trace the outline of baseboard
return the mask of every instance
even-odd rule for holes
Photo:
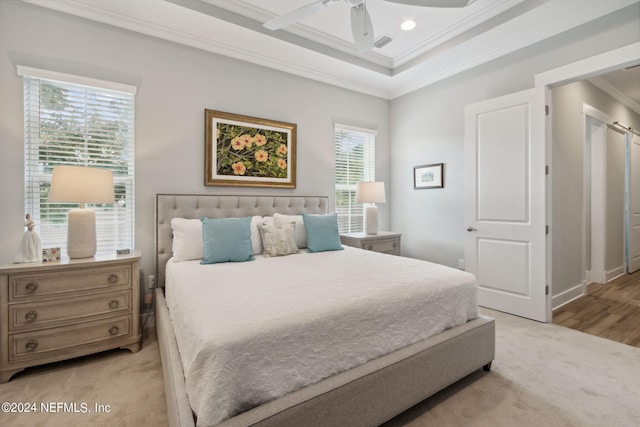
[[[626,265],[622,265],[605,273],[606,282],[608,283],[613,280],[624,275],[626,272]]]
[[[583,282],[557,295],[552,295],[552,311],[557,309],[582,296],[586,295],[587,291],[586,282]]]

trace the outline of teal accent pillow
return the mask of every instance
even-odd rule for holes
[[[339,235],[337,219],[337,214],[321,215],[312,215],[303,213],[302,215],[307,234],[307,248],[309,252],[319,252],[326,251],[343,250]]]
[[[201,217],[203,237],[204,251],[204,257],[200,264],[207,264],[229,262],[240,262],[253,260],[251,237],[251,217],[239,218],[230,218],[214,219]]]

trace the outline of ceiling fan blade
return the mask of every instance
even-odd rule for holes
[[[296,23],[318,12],[333,3],[333,1],[321,0],[294,10],[281,16],[272,19],[263,24],[264,27],[270,30],[277,30]]]
[[[357,48],[360,52],[364,52],[370,50],[374,47],[374,35],[371,20],[364,3],[357,6],[351,7],[351,26],[354,42]]]
[[[407,5],[416,6],[428,7],[447,8],[459,8],[467,6],[476,1],[477,0],[384,0],[389,2]]]

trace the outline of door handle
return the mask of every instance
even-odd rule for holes
[[[471,232],[476,231],[477,229],[471,226],[467,226],[466,229],[466,231]]]

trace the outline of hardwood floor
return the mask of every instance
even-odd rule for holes
[[[640,348],[640,270],[630,275],[625,275],[605,285],[595,284],[588,285],[588,294],[554,311],[553,316],[553,323],[594,335]]]

